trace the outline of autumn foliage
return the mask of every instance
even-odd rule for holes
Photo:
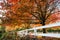
[[[38,24],[42,24],[42,25],[45,25],[46,23],[50,23],[53,20],[54,23],[56,20],[60,19],[60,17],[58,19],[56,15],[60,15],[56,13],[56,14],[55,13],[52,13],[52,11],[55,11],[55,9],[56,7],[55,7],[56,5],[54,4],[54,0],[51,0],[48,2],[48,0],[43,0],[43,1],[42,0],[7,0],[7,3],[5,3],[5,6],[3,8],[5,8],[8,11],[6,12],[6,20],[5,20],[5,23],[6,25],[14,25],[15,27],[17,24],[18,26],[22,24],[27,23],[28,24],[33,22],[40,22]],[[51,12],[53,15],[50,16]],[[47,22],[47,20],[50,20],[49,22]],[[53,4],[54,4],[54,5]],[[53,7],[52,7],[53,6]],[[50,7],[51,7],[51,8]]]

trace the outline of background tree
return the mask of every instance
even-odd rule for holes
[[[41,24],[44,26],[46,23],[48,18],[53,14],[54,14],[55,10],[56,9],[58,4],[58,0],[57,1],[55,0],[34,0],[34,4],[32,10],[31,8],[31,13],[29,14],[31,14],[35,17],[40,21],[40,25]],[[43,29],[43,33],[46,33],[46,29]],[[29,1],[31,2],[32,0]]]
[[[6,14],[5,15],[6,17],[4,21],[4,25],[6,26],[7,25],[15,27],[17,24],[19,27],[21,24],[24,24],[26,25],[29,26],[29,27],[26,27],[26,28],[29,28],[30,27],[30,24],[28,24],[28,22],[30,22],[30,20],[29,19],[31,18],[31,15],[30,14],[28,14],[28,11],[26,9],[24,10],[24,9],[21,9],[22,11],[20,11],[20,8],[24,8],[22,6],[25,6],[23,5],[24,1],[21,1],[22,3],[17,2],[20,0],[7,0],[7,2],[5,0],[4,3],[3,3],[4,5],[2,5],[3,9],[7,10]],[[28,20],[25,19],[28,18]],[[26,11],[25,10],[26,10]],[[27,22],[27,23],[26,23]]]

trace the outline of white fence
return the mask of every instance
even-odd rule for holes
[[[60,26],[60,22],[56,22],[58,23],[49,24],[44,26],[35,27],[33,28],[20,31],[18,31],[18,34],[21,36],[30,34],[27,32],[30,30],[34,30],[34,32],[30,35],[40,36],[44,36],[55,37],[60,38],[60,34],[56,33],[37,33],[37,29],[48,28],[58,26]]]

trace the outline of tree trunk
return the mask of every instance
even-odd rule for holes
[[[46,33],[46,29],[43,28],[43,33]]]
[[[46,29],[44,27],[43,29],[43,33],[46,33]],[[45,22],[43,22],[42,25],[43,27],[45,24]]]
[[[43,29],[43,33],[46,33],[46,29],[44,27]],[[45,22],[43,22],[42,25],[43,27],[45,24]],[[43,36],[41,37],[45,39],[45,36]]]

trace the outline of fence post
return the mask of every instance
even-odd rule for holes
[[[34,28],[34,34],[36,37],[37,33],[37,29]]]
[[[28,35],[28,31],[27,29],[25,34]]]

